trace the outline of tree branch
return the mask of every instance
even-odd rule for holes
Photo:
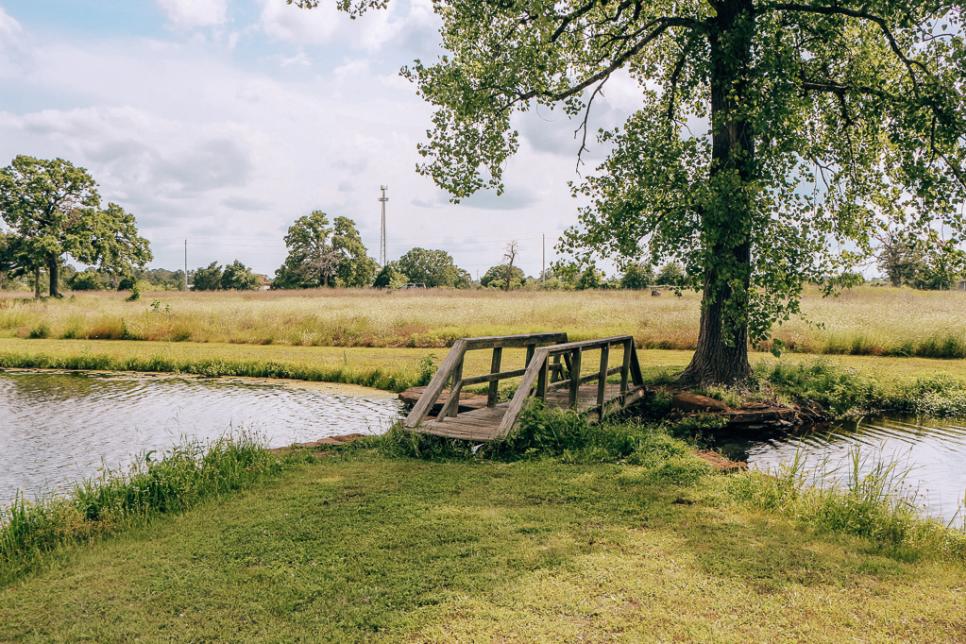
[[[822,15],[838,15],[866,20],[875,23],[883,34],[893,52],[906,68],[912,82],[914,90],[918,98],[919,90],[919,79],[913,67],[917,67],[926,74],[930,74],[928,68],[920,61],[909,57],[904,54],[889,26],[888,22],[882,17],[864,10],[845,7],[838,5],[824,5],[820,6],[798,3],[780,3],[769,3],[762,6],[760,10],[773,10],[793,12],[810,13]]]

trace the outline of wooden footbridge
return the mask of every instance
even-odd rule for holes
[[[624,409],[642,399],[645,390],[641,370],[632,336],[620,336],[577,342],[568,342],[566,333],[535,334],[468,338],[457,340],[428,385],[424,389],[404,422],[404,427],[417,432],[476,441],[501,440],[510,434],[529,398],[537,397],[550,407],[573,409],[588,416],[593,421],[598,421],[611,412]],[[470,375],[464,373],[467,352],[479,350],[492,350],[489,373]],[[507,348],[526,348],[525,362],[522,368],[503,371],[503,350]],[[498,402],[499,381],[521,377],[515,393],[508,402]],[[465,396],[464,388],[487,383],[486,396]],[[611,356],[619,352],[620,363],[611,367]],[[596,363],[591,363],[587,356],[600,358]]]

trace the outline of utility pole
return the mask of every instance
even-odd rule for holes
[[[386,194],[388,186],[384,185],[380,185],[381,195],[378,201],[381,202],[381,220],[380,243],[380,264],[385,267],[387,260],[387,253],[386,249],[387,243],[386,236],[387,232],[386,227],[386,204],[389,200]]]
[[[188,291],[188,274],[187,251],[187,238],[184,241],[184,291]]]
[[[542,234],[542,250],[541,273],[541,285],[545,288],[545,276],[546,278],[545,269],[545,234]]]

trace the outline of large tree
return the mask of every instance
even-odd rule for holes
[[[397,268],[413,283],[429,287],[446,287],[465,288],[471,285],[471,277],[467,272],[456,265],[452,257],[445,250],[434,250],[417,247],[410,250],[398,259]]]
[[[616,73],[638,82],[643,106],[619,128],[601,135],[610,156],[576,191],[589,203],[564,243],[577,253],[681,262],[703,295],[698,346],[682,380],[694,382],[733,382],[749,375],[748,343],[766,336],[773,323],[796,313],[803,284],[814,280],[829,286],[872,253],[874,235],[894,223],[923,232],[939,222],[961,235],[966,121],[963,93],[966,59],[960,2],[929,0],[435,0],[445,55],[431,65],[417,61],[403,72],[417,83],[422,97],[436,106],[420,169],[459,199],[487,187],[501,190],[503,165],[519,146],[512,113],[559,105],[578,120],[583,151],[592,104]],[[355,13],[387,5],[387,0],[337,0],[341,8]],[[315,6],[317,0],[297,0],[300,6]]]
[[[331,225],[327,214],[319,209],[296,220],[289,229],[285,238],[288,254],[281,267],[277,270],[273,288],[302,288],[342,286],[359,287],[371,285],[376,273],[377,265],[369,256],[354,222],[346,217],[336,217]]]
[[[16,239],[21,264],[37,272],[42,265],[48,271],[50,297],[60,297],[59,284],[61,264],[68,255],[83,263],[97,265],[103,270],[113,272],[129,272],[144,265],[151,257],[147,241],[138,236],[134,218],[114,203],[103,209],[94,179],[86,170],[62,159],[45,160],[21,155],[0,171],[0,215]]]

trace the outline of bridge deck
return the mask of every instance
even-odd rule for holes
[[[538,333],[520,335],[465,338],[456,341],[430,381],[418,394],[414,391],[408,397],[416,400],[403,425],[411,431],[470,440],[502,440],[511,433],[531,397],[540,398],[547,407],[573,409],[597,421],[612,411],[624,409],[643,398],[645,387],[633,337],[625,335],[567,343],[566,333]],[[467,351],[492,350],[489,373],[471,375],[463,373]],[[504,348],[526,348],[526,358],[522,368],[506,369],[503,363]],[[499,381],[514,381],[516,389],[509,403],[499,403]],[[468,396],[465,388],[486,385],[486,395]]]
[[[489,441],[502,438],[500,426],[510,403],[502,403],[491,407],[483,407],[460,413],[456,416],[443,418],[431,417],[412,430],[417,432],[467,440]],[[595,408],[598,394],[597,383],[580,385],[577,398],[577,411],[587,411]],[[560,389],[546,392],[546,407],[567,408],[569,404],[568,392]],[[628,391],[623,404],[624,409],[640,400],[644,393],[644,387],[636,387]],[[606,384],[605,394],[608,399],[620,398],[620,384]],[[597,414],[591,414],[587,417],[593,422],[597,420]],[[620,408],[620,404],[615,402],[615,407]]]

